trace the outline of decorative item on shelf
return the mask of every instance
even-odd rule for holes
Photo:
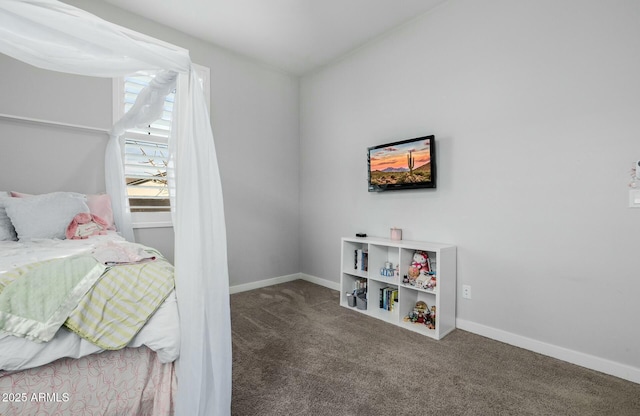
[[[419,275],[419,270],[413,267],[410,267],[408,270],[408,283],[413,286],[415,286],[415,283],[416,279]]]
[[[420,289],[426,289],[429,279],[429,277],[425,275],[421,274],[414,280],[414,286]]]
[[[358,237],[362,238],[367,237],[367,234],[365,233],[356,233],[356,237]]]
[[[390,231],[390,238],[395,241],[402,240],[402,229],[398,228],[391,228]]]
[[[395,269],[391,268],[381,268],[380,271],[380,275],[386,277],[394,277],[395,273]]]
[[[403,283],[408,284],[410,281],[408,276],[406,275],[404,275],[403,279]]]
[[[421,313],[425,313],[427,312],[429,308],[425,301],[418,301],[413,309]]]
[[[354,252],[354,269],[362,271],[368,271],[368,249],[355,249]]]
[[[411,266],[417,268],[420,274],[426,275],[430,270],[429,263],[429,258],[427,253],[423,251],[415,251],[413,257]]]
[[[390,277],[394,277],[395,275],[395,270],[393,266],[393,263],[387,261],[386,263],[385,261],[384,267],[380,269],[380,274],[381,276]]]
[[[346,293],[348,305],[351,307],[356,307],[356,296],[352,293]]]
[[[421,288],[423,288],[425,278],[427,274],[430,269],[429,264],[429,258],[427,253],[423,251],[415,251],[412,258],[412,262],[408,270],[409,282],[412,285]]]
[[[436,329],[436,307],[434,304],[431,308],[430,317],[430,323],[428,324],[427,325],[429,329]]]
[[[406,322],[410,322],[422,324],[429,326],[433,321],[431,317],[431,313],[427,304],[423,301],[418,301],[415,306],[413,310],[403,319]],[[436,311],[433,306],[431,310]]]
[[[435,290],[437,283],[435,274],[431,274],[429,279],[426,284],[426,289]]]
[[[362,310],[367,310],[367,304],[366,293],[362,293],[357,295],[356,300],[356,305],[357,309]]]
[[[361,278],[354,281],[354,293],[359,292],[366,292],[367,288],[367,279],[365,278]]]

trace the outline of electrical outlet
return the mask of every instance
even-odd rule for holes
[[[469,285],[463,285],[462,288],[462,294],[463,298],[467,299],[471,299],[471,286]]]
[[[634,208],[640,208],[640,190],[630,189],[629,192],[629,207]]]

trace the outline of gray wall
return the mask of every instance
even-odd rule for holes
[[[40,193],[64,190],[88,193],[104,192],[104,151],[107,139],[106,133],[92,132],[5,120],[0,120],[0,189],[34,193]],[[0,101],[0,113],[43,120],[107,129],[111,126],[111,80],[57,73],[33,67],[0,54],[0,90],[2,94]]]
[[[190,50],[192,61],[211,68],[211,116],[222,181],[227,229],[230,282],[231,286],[299,272],[298,226],[299,176],[297,160],[299,152],[298,129],[298,82],[296,78],[233,53],[98,1],[74,0],[67,2],[113,22]],[[42,192],[61,189],[88,192],[104,191],[104,148],[107,139],[99,134],[80,134],[66,130],[47,129],[0,121],[0,189]],[[3,93],[0,102],[0,113],[106,128],[110,127],[112,119],[111,80],[80,77],[39,70],[0,55],[0,89]],[[136,236],[141,243],[157,247],[166,255],[173,259],[173,230],[169,228],[136,230]],[[83,84],[78,91],[70,89],[80,78]],[[47,155],[34,151],[46,147]]]
[[[405,238],[458,244],[458,319],[493,332],[512,334],[539,344],[549,344],[640,370],[640,335],[637,329],[640,258],[637,241],[640,234],[640,209],[628,208],[629,173],[634,161],[640,158],[640,76],[640,1],[567,0],[563,1],[453,0],[333,65],[301,78],[301,272],[333,281],[339,281],[340,237],[362,232],[375,236],[388,236],[390,227],[402,227]],[[366,183],[366,146],[434,133],[437,140],[438,190],[368,193]],[[461,285],[472,285],[472,300],[461,299]]]

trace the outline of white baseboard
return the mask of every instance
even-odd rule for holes
[[[312,283],[332,289],[339,290],[340,285],[338,282],[334,282],[324,279],[302,273],[296,273],[292,274],[258,281],[245,284],[230,286],[229,290],[231,294],[242,292],[265,287],[287,282],[300,279],[308,281]]]
[[[338,282],[329,281],[329,280],[310,275],[304,273],[300,273],[300,279],[322,286],[335,290],[340,291],[340,283]]]
[[[301,279],[300,273],[296,273],[288,275],[267,279],[258,281],[245,284],[236,285],[229,288],[230,294],[232,294],[251,290],[283,283],[299,279]]]
[[[519,335],[465,320],[460,319],[456,319],[456,327],[463,330],[508,344],[538,353],[590,369],[614,376],[636,383],[640,383],[640,369],[630,366],[594,356],[543,342]]]

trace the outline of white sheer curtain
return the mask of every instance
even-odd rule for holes
[[[114,219],[117,229],[124,238],[131,242],[135,242],[135,238],[133,230],[132,217],[130,212],[127,192],[125,182],[125,176],[122,155],[122,149],[120,143],[120,134],[114,134],[112,130],[105,151],[105,175],[106,191],[111,197]]]
[[[109,23],[83,11],[55,0],[0,0],[0,52],[41,68],[90,76],[115,77],[138,71],[172,71],[178,74],[173,137],[169,140],[171,164],[174,170],[170,176],[175,185],[174,210],[176,284],[180,316],[182,344],[177,368],[178,388],[176,411],[177,416],[206,415],[225,415],[230,413],[231,389],[231,340],[226,235],[221,186],[214,144],[204,94],[193,69],[187,51]]]
[[[105,156],[105,173],[107,193],[112,196],[114,211],[114,217],[118,230],[129,241],[135,241],[125,181],[120,138],[126,130],[135,127],[143,127],[150,124],[161,117],[164,108],[165,98],[175,87],[178,74],[172,70],[165,70],[156,74],[149,84],[139,93],[133,106],[121,119],[116,122],[111,130]],[[175,176],[170,174],[171,188],[174,189]]]

